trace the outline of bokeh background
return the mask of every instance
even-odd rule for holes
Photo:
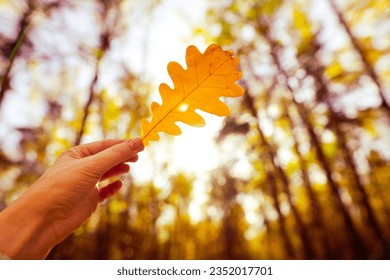
[[[110,138],[130,138],[139,136],[141,119],[150,117],[150,102],[159,100],[158,85],[162,82],[172,84],[166,70],[168,61],[177,61],[183,65],[186,46],[195,45],[203,52],[209,43],[217,43],[240,58],[243,77],[240,83],[246,92],[242,98],[226,101],[232,109],[232,115],[224,119],[204,114],[207,125],[202,129],[183,127],[183,135],[174,138],[164,135],[140,154],[140,160],[131,166],[133,172],[121,178],[126,182],[120,193],[110,199],[82,226],[50,253],[48,259],[390,259],[390,6],[388,0],[209,0],[186,1],[174,0],[61,0],[0,0],[0,211],[12,202],[36,180],[64,150],[81,143]]]

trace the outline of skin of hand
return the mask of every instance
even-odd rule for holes
[[[96,209],[98,203],[115,193],[121,188],[122,182],[118,180],[103,187],[97,187],[97,183],[109,178],[128,172],[131,168],[125,162],[135,162],[138,158],[137,153],[143,150],[144,146],[141,140],[137,138],[128,141],[124,140],[104,140],[74,147],[64,152],[46,172],[18,199],[0,213],[0,252],[7,255],[12,259],[40,259],[45,258],[52,248],[64,239],[87,220]]]

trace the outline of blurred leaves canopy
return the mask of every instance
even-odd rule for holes
[[[48,258],[55,259],[390,259],[390,28],[390,8],[387,0],[291,0],[255,0],[195,1],[161,0],[90,0],[86,1],[18,0],[0,2],[0,210],[6,207],[36,180],[61,152],[74,145],[104,138],[130,138],[139,136],[141,118],[150,117],[149,107],[168,61],[177,59],[164,54],[184,54],[185,46],[193,44],[204,47],[215,42],[239,56],[243,79],[239,82],[246,92],[240,99],[226,100],[233,113],[221,123],[210,118],[208,130],[190,133],[177,141],[165,136],[141,155],[141,159],[124,178],[125,187],[105,204],[81,227],[53,250]],[[174,164],[179,158],[186,163]]]

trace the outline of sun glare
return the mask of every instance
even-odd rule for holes
[[[187,111],[187,110],[189,106],[188,104],[184,103],[180,105],[179,110],[179,111],[183,112]]]

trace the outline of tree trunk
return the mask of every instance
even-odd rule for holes
[[[311,223],[316,229],[323,247],[324,252],[322,256],[326,259],[332,258],[332,251],[327,235],[326,225],[324,221],[323,215],[317,195],[313,189],[310,180],[308,173],[308,168],[305,160],[299,149],[297,137],[296,132],[294,132],[294,127],[296,127],[290,113],[287,105],[283,100],[282,102],[286,117],[290,125],[292,134],[294,139],[294,145],[293,147],[298,159],[302,176],[303,183],[308,196],[310,200],[311,214]]]
[[[85,129],[88,117],[90,113],[90,108],[94,101],[95,96],[96,92],[96,87],[98,80],[100,64],[107,51],[110,49],[114,33],[120,14],[120,1],[114,0],[108,1],[99,1],[101,5],[101,15],[100,13],[101,20],[104,26],[99,39],[98,53],[96,62],[94,70],[94,76],[91,82],[89,89],[89,93],[87,101],[83,109],[83,115],[80,128],[76,136],[74,145],[79,145],[85,132]],[[110,22],[109,18],[112,16],[112,10],[114,13],[114,22],[108,25],[107,21]]]
[[[272,170],[270,167],[272,159],[265,152],[265,155],[260,157],[263,163],[263,165],[266,175],[266,179],[268,184],[269,192],[273,200],[274,207],[277,213],[278,217],[279,226],[283,242],[286,250],[287,258],[296,259],[296,254],[286,228],[286,223],[285,218],[281,210],[278,196],[277,185],[276,179]],[[257,120],[259,120],[257,110],[255,107],[253,99],[247,91],[245,97],[245,104],[249,110],[251,115]],[[263,149],[268,151],[270,147],[267,144],[265,137],[258,124],[256,127],[261,142],[260,145],[265,147]],[[267,158],[267,160],[264,159]]]
[[[10,89],[11,78],[10,74],[14,64],[15,60],[21,55],[19,51],[22,45],[25,41],[26,35],[31,26],[31,19],[35,11],[39,10],[45,12],[49,16],[51,12],[64,6],[66,2],[57,1],[50,3],[45,3],[40,5],[39,1],[33,0],[27,0],[27,10],[22,14],[20,22],[19,20],[17,35],[15,41],[9,43],[7,47],[4,51],[7,57],[8,50],[10,51],[9,60],[3,73],[0,78],[0,108],[3,101],[7,91]]]
[[[24,40],[27,32],[30,27],[31,17],[34,12],[36,8],[34,1],[29,1],[27,10],[24,13],[19,23],[18,33],[14,42],[10,43],[10,49],[12,50],[7,64],[3,74],[0,79],[0,107],[4,99],[6,93],[10,88],[10,84],[11,80],[10,73],[14,63],[18,56],[20,47]]]

